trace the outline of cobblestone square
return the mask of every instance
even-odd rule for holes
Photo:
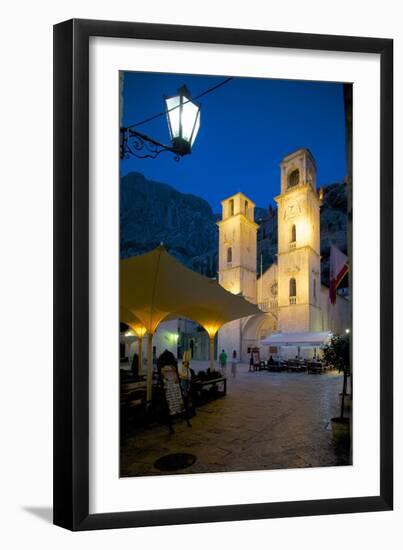
[[[167,425],[158,425],[136,431],[127,437],[121,448],[121,476],[167,475],[154,467],[155,461],[164,455],[181,452],[195,454],[196,460],[192,466],[172,473],[195,473],[334,466],[351,464],[348,448],[335,443],[332,436],[330,418],[339,415],[340,394],[342,387],[342,375],[334,371],[319,375],[286,372],[274,373],[265,371],[249,372],[247,365],[238,365],[235,380],[228,371],[227,395],[197,408],[197,414],[191,420],[192,427],[188,427],[185,421],[179,420],[174,424],[175,433],[170,434]]]

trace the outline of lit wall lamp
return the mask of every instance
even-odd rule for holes
[[[162,152],[167,151],[173,153],[175,160],[179,160],[183,156],[190,154],[200,127],[200,105],[192,101],[190,92],[184,84],[174,96],[165,98],[165,109],[171,141],[171,145],[165,145],[147,135],[140,133],[132,127],[122,127],[120,130],[120,155],[121,159],[126,159],[132,156],[139,158],[155,158]]]

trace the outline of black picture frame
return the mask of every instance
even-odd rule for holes
[[[72,530],[83,530],[256,519],[391,510],[393,506],[393,220],[393,45],[392,39],[320,35],[248,30],[89,20],[70,20],[54,26],[54,351],[54,524]],[[380,204],[381,226],[380,298],[380,490],[377,496],[269,503],[263,503],[94,514],[89,513],[89,185],[89,39],[93,36],[317,50],[379,54],[381,59],[380,92],[381,101],[380,154]]]

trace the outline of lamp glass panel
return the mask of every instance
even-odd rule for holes
[[[200,108],[198,108],[197,116],[194,128],[193,134],[191,140],[191,145],[192,147],[194,142],[200,127]]]
[[[180,101],[180,96],[176,96],[171,98],[166,99],[167,115],[169,122],[169,126],[171,134],[171,139],[175,138],[180,137],[180,107],[179,109]]]
[[[184,101],[182,108],[182,138],[186,141],[190,142],[192,135],[193,130],[198,115],[199,107],[184,97],[183,99]]]

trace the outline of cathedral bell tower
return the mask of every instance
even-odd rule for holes
[[[219,283],[227,290],[235,294],[241,294],[251,302],[256,303],[256,272],[257,250],[257,230],[258,226],[254,221],[254,212],[255,204],[242,193],[238,193],[222,201],[222,220],[217,223],[219,230]]]
[[[242,193],[238,193],[222,201],[222,220],[217,223],[219,230],[219,284],[231,293],[244,296],[244,298],[253,303],[257,302],[256,270],[257,260],[257,232],[258,226],[254,221],[254,212],[255,204]],[[239,359],[247,350],[242,350],[242,331],[244,320],[240,319],[225,324],[218,332],[218,354],[223,348],[230,358],[235,350]]]
[[[279,329],[284,332],[306,332],[323,330],[320,305],[321,274],[320,269],[320,207],[321,203],[316,187],[316,162],[308,149],[299,149],[284,158],[281,163],[281,194],[275,198],[278,205],[278,287]]]

